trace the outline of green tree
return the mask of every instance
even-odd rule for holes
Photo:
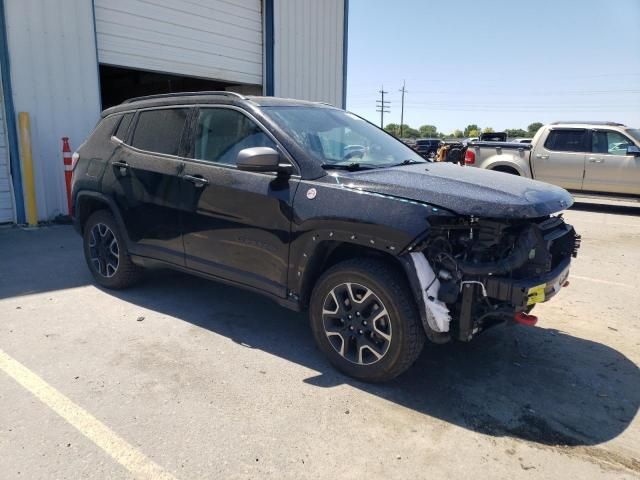
[[[535,135],[540,128],[543,127],[543,123],[537,122],[533,122],[535,123],[530,124],[527,128],[529,135],[531,136]]]
[[[496,131],[491,127],[487,127],[482,130],[482,133],[493,133]]]
[[[458,129],[455,129],[451,135],[451,136],[455,138],[463,138],[464,136],[464,132]]]
[[[475,124],[469,124],[464,130],[464,136],[467,137],[473,136],[477,136],[477,132],[481,129]],[[475,135],[471,135],[470,131],[476,131],[476,133]]]
[[[472,129],[467,132],[466,130],[465,133],[464,137],[479,137],[479,130],[477,129]]]
[[[421,137],[436,137],[438,136],[437,127],[432,125],[423,125],[419,127],[419,133]]]
[[[420,133],[418,130],[411,127],[409,125],[403,124],[402,133],[403,138],[416,138],[420,137]]]
[[[518,128],[516,129],[505,129],[505,132],[509,138],[526,137],[528,136],[528,132],[522,129]]]
[[[397,137],[401,136],[400,135],[400,124],[390,123],[384,127],[384,130],[393,135]]]

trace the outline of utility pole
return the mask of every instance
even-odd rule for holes
[[[403,79],[403,85],[402,89],[398,90],[402,93],[401,100],[401,113],[400,134],[400,138],[403,138],[403,121],[404,107],[404,103],[405,93],[408,93],[405,88],[405,82]]]
[[[379,91],[381,96],[381,100],[376,100],[376,111],[381,113],[380,122],[380,128],[384,128],[384,113],[390,113],[390,101],[385,101],[385,95],[389,92],[384,90],[383,85]]]

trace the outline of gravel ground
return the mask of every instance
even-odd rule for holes
[[[156,471],[180,479],[211,478],[461,478],[640,478],[640,312],[640,206],[610,201],[610,205],[579,204],[565,215],[583,237],[583,246],[572,270],[571,285],[554,300],[535,309],[540,321],[536,327],[497,327],[471,343],[428,347],[412,369],[394,382],[369,386],[336,373],[315,348],[305,315],[288,311],[255,294],[172,272],[152,272],[141,286],[122,293],[95,288],[82,258],[80,238],[67,225],[34,229],[0,228],[0,351],[7,365],[17,361],[52,389],[26,388],[0,368],[0,478],[142,478],[149,470],[132,470],[131,465],[153,465]],[[70,401],[92,421],[75,422],[80,414],[66,407],[55,413],[55,401]]]

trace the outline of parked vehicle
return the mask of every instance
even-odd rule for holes
[[[438,150],[436,155],[435,160],[439,162],[448,162],[458,164],[463,164],[466,147],[461,141],[453,139],[455,140],[447,140],[443,141]]]
[[[425,158],[431,158],[435,156],[442,142],[440,139],[434,138],[429,139],[418,139],[415,141],[414,148],[416,152],[417,152]]]
[[[519,143],[530,144],[532,140],[531,138],[512,138],[514,139],[509,139],[506,141],[513,143]]]
[[[579,192],[640,196],[640,130],[627,127],[623,124],[611,122],[556,122],[541,128],[534,137],[531,144],[476,142],[470,144],[465,155],[465,164],[485,169],[499,171],[552,183],[572,191]]]
[[[365,381],[385,381],[403,372],[416,360],[427,338],[434,342],[468,341],[493,325],[508,321],[533,322],[527,313],[537,303],[549,300],[565,285],[572,256],[576,255],[579,239],[572,227],[553,214],[573,204],[567,191],[547,184],[454,165],[428,162],[392,136],[354,114],[323,104],[267,97],[246,97],[226,91],[159,95],[134,99],[104,111],[96,129],[74,155],[72,190],[74,223],[83,237],[84,253],[89,268],[99,286],[117,289],[132,286],[147,267],[169,267],[258,292],[293,310],[309,310],[311,327],[318,346],[339,370]],[[353,151],[363,152],[362,158],[351,159]]]
[[[345,157],[350,158],[362,158],[365,154],[365,147],[361,145],[348,145],[344,147]]]
[[[479,138],[479,141],[506,142],[507,140],[507,134],[504,132],[485,132],[487,133],[482,133]]]

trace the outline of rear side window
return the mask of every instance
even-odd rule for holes
[[[120,116],[115,115],[111,115],[101,120],[97,125],[90,137],[92,142],[107,142],[113,134],[116,124]]]
[[[544,144],[545,148],[555,151],[574,152],[585,152],[587,151],[585,139],[586,139],[586,130],[582,129],[577,129],[565,130],[557,129],[550,132]]]
[[[131,144],[134,147],[143,150],[172,155],[178,155],[182,136],[189,110],[188,108],[178,108],[174,109],[164,109],[141,111],[138,118]]]
[[[131,122],[133,119],[134,113],[126,113],[123,117],[118,126],[114,135],[121,140],[125,141],[127,139],[127,135]]]
[[[194,158],[214,162],[235,165],[237,155],[242,149],[254,147],[267,147],[276,148],[275,143],[250,119],[238,111],[222,108],[203,108],[199,111],[193,150]]]

